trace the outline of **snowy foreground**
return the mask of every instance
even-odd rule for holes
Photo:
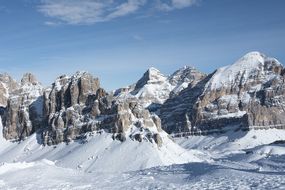
[[[265,171],[254,165],[244,165],[234,162],[226,162],[224,166],[222,163],[211,164],[203,163],[194,163],[153,168],[135,172],[129,172],[121,174],[117,173],[85,173],[70,169],[64,169],[56,166],[51,162],[44,160],[34,163],[19,163],[5,164],[1,166],[0,179],[0,188],[3,189],[285,189],[285,181],[284,172]]]
[[[74,142],[68,145],[62,144],[52,147],[45,147],[38,144],[36,136],[32,136],[20,144],[8,142],[0,137],[0,189],[19,189],[23,190],[30,189],[107,189],[285,189],[285,144],[272,143],[285,139],[285,130],[270,129],[246,132],[229,132],[225,134],[206,136],[194,136],[186,138],[175,138],[175,143],[165,137],[165,144],[160,148],[153,144],[148,142],[139,143],[135,141],[128,140],[124,143],[113,141],[108,134],[97,134],[89,138],[84,142]]]

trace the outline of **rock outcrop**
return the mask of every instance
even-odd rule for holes
[[[3,134],[6,139],[12,139],[19,140],[23,139],[27,137],[33,133],[42,126],[42,119],[43,97],[42,99],[43,88],[41,85],[32,74],[29,73],[24,75],[19,85],[14,82],[14,80],[9,80],[12,81],[11,85],[8,89],[13,89],[9,94],[7,101],[7,105],[3,114]]]
[[[46,89],[43,96],[44,98],[44,123],[46,127],[43,133],[44,144],[55,144],[60,143],[64,141],[70,141],[76,138],[81,132],[82,125],[85,119],[83,116],[84,109],[89,102],[91,98],[98,100],[102,94],[100,94],[99,85],[100,87],[99,80],[88,73],[84,72],[78,72],[71,77],[69,77],[64,75],[59,77],[53,84],[51,89]],[[95,111],[92,115],[96,116]],[[95,126],[89,126],[90,129]]]

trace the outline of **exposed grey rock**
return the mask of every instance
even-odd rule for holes
[[[153,138],[156,144],[160,147],[162,146],[163,142],[162,138],[161,137],[158,133],[157,133],[153,135]]]
[[[1,82],[0,83],[0,105],[1,107],[5,107],[7,106],[7,102],[9,94],[8,89],[7,89],[5,84]]]
[[[143,138],[142,134],[135,134],[134,137],[135,140],[139,142],[142,142]]]
[[[30,135],[40,128],[42,123],[42,117],[43,99],[42,97],[43,87],[37,82],[35,77],[31,74],[25,74],[22,79],[20,86],[15,85],[11,85],[14,89],[9,93],[9,97],[7,101],[7,104],[3,118],[3,133],[5,138],[8,139],[22,140]]]
[[[123,133],[120,133],[116,135],[116,139],[122,142],[125,142],[126,141],[126,137],[125,133],[121,132]]]
[[[102,90],[99,90],[99,80],[88,73],[84,72],[77,72],[74,76],[68,77],[64,75],[58,78],[53,85],[51,89],[46,89],[43,96],[44,98],[44,111],[45,119],[44,123],[47,126],[43,134],[44,144],[56,144],[64,141],[69,142],[75,139],[82,133],[94,130],[96,130],[96,126],[89,121],[86,122],[85,115],[90,114],[95,117],[100,113],[98,102],[98,100],[103,93]]]
[[[4,74],[0,74],[0,106],[5,107],[7,106],[7,102],[9,97],[10,92],[11,93],[18,88],[19,88],[19,84],[10,76],[6,73],[2,73]]]
[[[21,85],[30,84],[37,85],[38,83],[37,79],[36,78],[33,74],[29,73],[25,73],[27,74],[24,74],[21,80]]]

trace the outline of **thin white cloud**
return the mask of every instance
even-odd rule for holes
[[[50,26],[57,26],[61,24],[58,22],[49,21],[45,21],[45,23],[43,24]]]
[[[198,0],[172,0],[168,1],[164,0],[158,0],[157,7],[159,10],[166,11],[172,11],[177,9],[181,9],[192,6],[196,4],[197,4]]]
[[[52,18],[57,19],[57,22],[51,21],[47,21],[46,24],[54,27],[54,23],[63,23],[76,25],[77,24],[91,24],[108,21],[121,17],[136,13],[138,11],[147,4],[151,6],[155,6],[155,10],[160,11],[171,11],[176,9],[180,9],[184,8],[189,7],[197,3],[198,0],[134,0],[70,0],[42,0],[38,7],[38,11],[42,13],[46,16]]]
[[[107,21],[133,13],[139,9],[139,8],[145,4],[146,0],[128,0],[120,3],[114,0],[43,0],[41,5],[39,5],[38,10],[42,13],[49,17],[55,18],[60,20],[68,24],[92,24]]]
[[[111,13],[107,16],[107,20],[112,19],[118,17],[124,16],[135,12],[142,6],[146,3],[146,0],[128,0],[127,2],[120,4],[113,10],[115,11]]]

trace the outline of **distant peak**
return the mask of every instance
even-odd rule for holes
[[[157,83],[162,82],[166,80],[166,77],[157,69],[153,67],[150,67],[144,74],[142,78],[136,83],[135,90],[142,88],[143,86],[149,83]]]
[[[6,72],[2,73],[0,73],[0,77],[10,77],[11,79],[11,76]]]
[[[192,66],[190,66],[186,65],[182,67],[177,71],[191,71],[189,70],[197,71],[197,69]]]
[[[25,73],[22,78],[21,80],[21,84],[23,85],[28,84],[32,84],[34,85],[39,83],[35,76],[31,73]]]
[[[180,83],[187,82],[189,82],[199,80],[205,76],[207,76],[193,67],[191,66],[183,66],[168,77],[168,79],[172,85],[176,85]]]
[[[73,77],[78,78],[83,77],[81,76],[85,75],[89,73],[86,71],[77,71],[73,76]]]
[[[164,76],[159,70],[153,67],[150,67],[144,75],[147,75],[149,81],[150,80],[159,81],[163,79],[163,81],[165,77]]]
[[[158,69],[154,67],[151,67],[147,70],[150,71],[160,71]]]
[[[185,70],[186,69],[194,69],[194,67],[186,65],[185,64],[183,67],[180,68]]]
[[[9,74],[5,72],[6,73],[0,73],[0,81],[6,83],[8,83],[12,81],[16,83],[16,82]]]
[[[251,52],[250,52],[244,55],[241,59],[246,60],[250,59],[253,60],[254,59],[259,60],[263,60],[266,56],[263,54],[257,51],[253,51]]]
[[[149,74],[155,74],[153,75],[157,74],[161,74],[161,72],[157,69],[153,67],[151,67],[145,72]]]

